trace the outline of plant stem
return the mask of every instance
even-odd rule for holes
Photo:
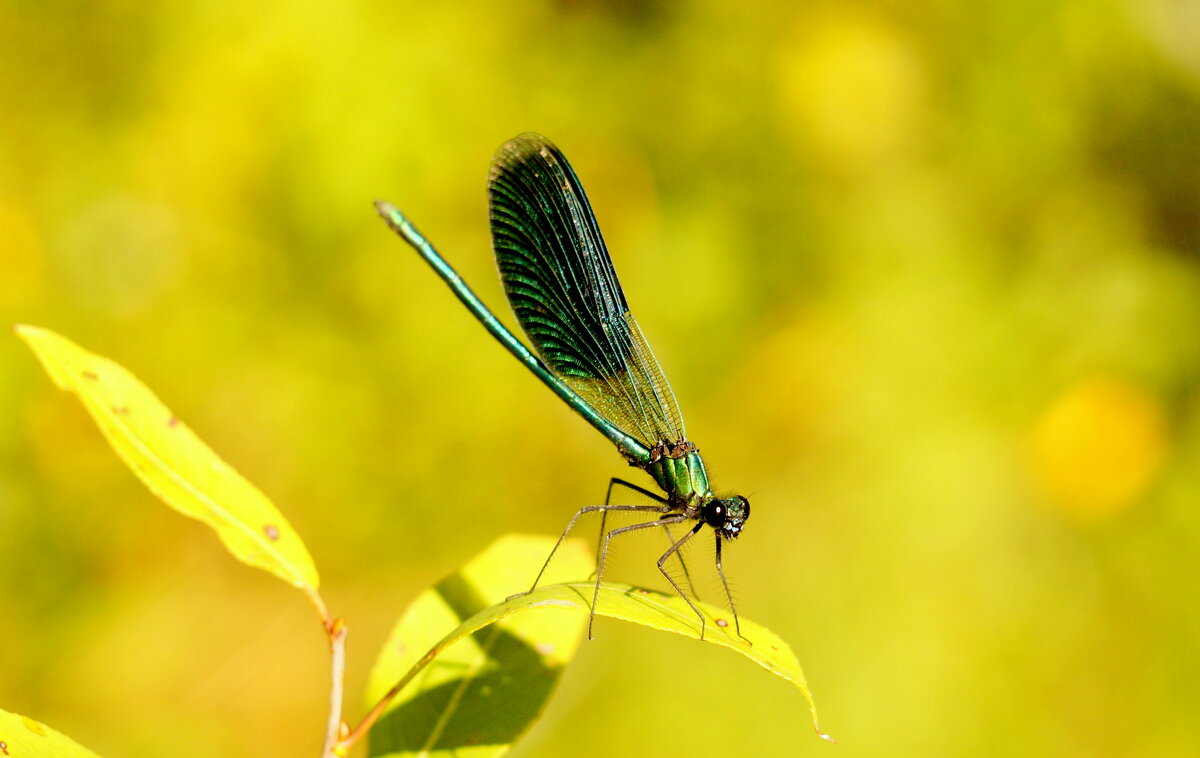
[[[353,746],[374,724],[381,717],[388,706],[395,698],[445,647],[444,640],[428,651],[376,704],[366,715],[361,722],[346,734],[335,747],[334,756],[344,756]]]
[[[331,657],[330,709],[328,717],[326,734],[322,752],[322,758],[336,758],[344,753],[337,752],[344,725],[342,715],[345,663],[345,642],[348,630],[343,618],[331,618],[323,599],[315,589],[307,588],[306,593],[318,615],[329,640]]]
[[[329,636],[331,652],[331,675],[330,708],[324,745],[322,753],[323,758],[336,758],[343,724],[342,718],[345,660],[345,642],[348,631],[343,619],[324,620],[325,627]]]

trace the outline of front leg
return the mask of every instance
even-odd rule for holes
[[[726,594],[735,623],[735,630],[740,638],[752,646],[753,643],[740,632],[740,623],[732,595],[723,569],[722,560],[722,539],[720,533],[715,533],[716,539],[715,549],[716,557],[716,566],[718,573]]]
[[[706,624],[705,617],[690,597],[683,593],[678,584],[666,570],[664,565],[670,556],[675,553],[705,525],[704,520],[699,520],[684,536],[677,541],[659,558],[657,565],[660,571],[667,579],[676,591],[685,601],[701,621],[700,640],[704,639]],[[668,521],[664,518],[663,523],[678,523],[678,521]],[[679,521],[684,520],[687,516],[681,515]]]

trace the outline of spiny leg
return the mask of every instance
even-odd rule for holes
[[[665,570],[664,565],[668,558],[675,553],[705,525],[704,520],[698,520],[696,524],[681,538],[673,543],[671,547],[659,558],[657,565],[660,571],[667,579],[676,591],[685,601],[701,621],[701,629],[700,640],[704,639],[706,621],[703,615],[690,597],[683,592],[673,577]]]
[[[695,599],[700,600],[696,591],[682,551],[677,551],[676,553],[684,573],[690,593]],[[669,526],[664,526],[664,530],[670,542],[674,545],[675,539]]]
[[[751,645],[753,643],[740,632],[740,624],[734,601],[725,576],[722,565],[722,541],[720,533],[716,531],[716,567],[726,594],[729,605],[735,621],[735,629],[739,637]]]
[[[666,506],[668,501],[659,495],[646,489],[622,479],[614,477],[610,480],[606,493],[605,506],[610,506],[614,486],[619,485],[638,493]],[[607,511],[603,511],[598,535],[596,555],[599,555],[606,530]]]
[[[603,540],[597,567],[597,574],[589,617],[588,638],[593,639],[594,616],[609,543],[612,538],[621,534],[636,530],[678,523],[689,517],[683,514],[668,516],[658,520],[617,528],[605,534]],[[667,578],[678,591],[678,587],[668,574]],[[624,506],[626,510],[637,506]],[[662,562],[660,558],[659,567],[662,571]],[[703,526],[703,521],[698,523]],[[643,509],[649,507],[643,505]],[[694,531],[688,534],[694,534]]]
[[[549,564],[579,518],[586,513],[598,511],[604,513],[611,510],[645,512],[666,513],[669,509],[665,506],[604,505],[600,506],[585,506],[579,509],[573,516],[555,544],[543,565],[539,571],[530,589],[525,592],[512,595],[508,599],[528,594],[536,588]]]

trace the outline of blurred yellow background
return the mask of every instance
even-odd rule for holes
[[[511,324],[490,253],[484,178],[492,151],[519,131],[540,130],[565,150],[589,191],[632,306],[672,382],[717,487],[750,495],[755,518],[725,558],[742,612],[793,643],[837,748],[816,739],[791,688],[726,651],[603,620],[517,755],[1186,756],[1200,755],[1200,140],[1200,18],[1187,0],[812,4],[769,10],[731,1],[579,0],[544,3],[0,2],[0,321],[47,326],[126,366],[287,514],[316,557],[327,601],[350,624],[349,717],[386,631],[409,600],[506,531],[557,534],[576,507],[601,500],[608,477],[635,475],[607,443],[503,352],[371,209],[377,196],[397,203]],[[0,339],[0,707],[37,718],[109,756],[316,755],[328,696],[326,643],[302,595],[230,559],[210,532],[155,502],[109,450],[76,400],[55,390],[24,344]],[[612,578],[653,583],[660,538],[634,537],[618,546]],[[711,575],[708,544],[690,554]]]

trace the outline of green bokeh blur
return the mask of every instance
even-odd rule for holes
[[[517,755],[1151,756],[1200,755],[1200,83],[1200,18],[1190,0],[779,4],[773,11],[733,1],[563,0],[548,3],[0,2],[0,322],[45,325],[126,366],[285,512],[312,549],[332,611],[350,624],[349,718],[379,644],[407,601],[506,531],[557,534],[576,507],[601,500],[608,477],[633,475],[613,449],[506,355],[372,210],[377,196],[405,209],[483,297],[508,319],[490,255],[484,182],[488,160],[499,143],[524,130],[545,132],[570,156],[590,194],[630,300],[673,385],[716,485],[751,496],[755,519],[726,556],[740,610],[794,644],[838,748],[813,737],[801,699],[784,683],[719,649],[603,620]],[[25,346],[11,336],[0,341],[0,707],[39,718],[106,756],[317,755],[328,691],[326,642],[302,595],[230,559],[208,530],[163,508],[114,457],[75,399],[55,390]],[[646,535],[618,546],[612,578],[652,583],[661,538]],[[694,566],[711,566],[708,544],[691,550]],[[720,598],[707,569],[702,596]]]

